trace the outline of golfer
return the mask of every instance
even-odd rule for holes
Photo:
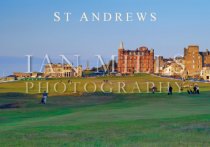
[[[41,102],[42,104],[46,104],[47,99],[48,95],[48,94],[45,90],[44,93],[43,93]]]

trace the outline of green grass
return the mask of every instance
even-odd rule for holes
[[[23,147],[34,146],[74,146],[88,146],[104,147],[111,146],[126,146],[124,147],[136,146],[210,146],[210,91],[209,93],[210,85],[207,83],[198,83],[202,94],[198,95],[188,95],[185,88],[182,93],[177,93],[178,89],[175,87],[174,82],[185,85],[193,85],[192,81],[183,83],[180,81],[157,77],[146,74],[141,74],[136,76],[122,77],[76,78],[70,79],[74,82],[80,82],[83,84],[87,82],[96,82],[99,88],[100,83],[107,79],[111,82],[116,83],[122,81],[126,82],[128,90],[132,89],[132,83],[139,81],[142,92],[146,92],[146,86],[141,83],[149,81],[154,82],[159,89],[159,82],[171,82],[175,92],[172,96],[166,94],[167,90],[165,89],[164,93],[159,93],[153,94],[149,93],[118,94],[116,91],[116,84],[113,88],[113,93],[109,94],[104,94],[100,92],[86,94],[80,85],[77,94],[70,93],[70,89],[66,92],[61,94],[52,91],[52,87],[50,87],[50,96],[46,105],[39,104],[41,96],[38,92],[37,85],[39,81],[33,81],[36,86],[30,91],[30,94],[25,94],[25,81],[21,81],[9,83],[0,83],[0,107],[6,104],[12,104],[19,108],[14,108],[0,109],[0,146],[19,146]],[[43,82],[48,82],[52,84],[62,81],[67,84],[68,79],[51,79]]]
[[[197,84],[194,82],[190,82],[188,81],[184,82],[179,80],[175,80],[166,78],[162,78],[154,76],[147,74],[139,74],[135,76],[119,77],[106,77],[84,78],[74,78],[66,79],[68,78],[60,79],[53,79],[38,81],[20,81],[5,83],[0,83],[0,93],[9,93],[13,92],[18,93],[26,93],[26,82],[33,82],[34,86],[32,89],[29,89],[29,94],[35,94],[39,93],[39,82],[41,82],[41,88],[40,92],[46,91],[46,87],[48,81],[49,90],[49,94],[52,95],[75,95],[75,93],[73,93],[74,89],[74,84],[72,84],[76,82],[79,82],[76,95],[79,95],[85,92],[84,88],[85,84],[85,83],[89,83],[87,87],[88,91],[93,92],[94,86],[90,83],[93,82],[96,84],[96,92],[101,92],[101,84],[105,81],[103,80],[108,80],[109,82],[105,84],[104,89],[108,92],[112,87],[112,92],[115,93],[119,93],[119,88],[118,84],[119,82],[123,82],[126,84],[125,89],[128,93],[133,93],[133,89],[135,94],[139,91],[136,88],[136,82],[138,82],[138,85],[142,93],[147,93],[147,86],[148,86],[146,82],[151,82],[153,82],[157,88],[158,91],[160,91],[160,83],[158,82],[162,82],[162,87],[166,88],[162,88],[162,92],[167,92],[168,83],[169,81],[172,86],[174,91],[178,93],[179,90],[175,83],[176,82],[181,86],[182,84],[185,88],[186,87],[190,85]],[[210,88],[209,83],[197,83],[200,87],[201,92],[202,91],[209,91]],[[57,86],[57,93],[54,89],[55,83],[59,83]],[[66,85],[66,91],[62,92],[64,88],[63,83]],[[151,90],[152,85],[153,84],[149,83],[149,87]],[[71,79],[72,83],[69,83],[67,82]],[[108,83],[111,81],[112,85]],[[187,87],[183,90],[186,91]]]
[[[48,99],[47,105],[42,105],[38,104],[40,100],[36,96],[19,94],[18,96],[11,94],[6,96],[2,95],[0,98],[0,104],[13,103],[18,103],[21,108],[9,109],[0,109],[0,142],[1,146],[129,146],[210,146],[210,93],[205,92],[198,95],[190,95],[183,93],[170,96],[163,94],[129,94],[125,95],[121,94],[103,95],[69,96],[53,96]]]

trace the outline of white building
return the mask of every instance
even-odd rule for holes
[[[201,78],[204,78],[202,79],[206,80],[210,81],[210,67],[203,67],[200,74]]]

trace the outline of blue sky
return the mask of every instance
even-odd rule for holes
[[[125,48],[130,49],[136,49],[137,47],[144,46],[155,49],[155,54],[169,57],[178,54],[183,54],[183,48],[191,44],[196,44],[200,46],[200,51],[210,47],[210,8],[209,10],[210,2],[206,0],[201,1],[197,0],[178,0],[174,1],[158,0],[109,0],[104,1],[92,0],[88,1],[80,0],[6,0],[0,2],[0,77],[4,70],[6,74],[16,70],[26,71],[26,54],[30,54],[36,57],[37,61],[34,66],[39,67],[40,61],[47,52],[52,58],[58,58],[59,54],[64,54],[71,59],[74,54],[81,54],[81,64],[85,64],[85,60],[90,60],[90,65],[94,66],[96,61],[94,55],[99,54],[108,59],[113,54],[117,54],[117,49],[121,40],[124,41]],[[82,12],[112,12],[110,13],[119,12],[123,13],[128,12],[142,12],[156,12],[158,20],[155,23],[147,22],[142,23],[137,21],[124,23],[104,22],[96,22],[80,23],[79,19]],[[68,11],[72,13],[72,20],[69,22],[53,23],[53,12],[56,11],[64,12]],[[40,68],[34,68],[35,71]]]

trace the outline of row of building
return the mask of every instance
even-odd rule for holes
[[[134,50],[128,50],[124,49],[124,46],[122,42],[118,50],[118,72],[122,74],[130,74],[142,72],[149,73],[153,73],[165,76],[176,76],[184,78],[184,79],[188,77],[196,78],[200,78],[206,80],[210,80],[210,53],[208,49],[204,52],[200,52],[199,50],[199,46],[195,45],[191,45],[187,47],[189,48],[184,48],[184,55],[182,56],[171,58],[165,58],[162,56],[155,57],[154,53],[154,49],[150,49],[150,50],[146,47],[141,47]]]
[[[134,50],[126,50],[122,42],[118,50],[118,54],[117,73],[122,74],[146,73],[151,73],[166,76],[176,76],[184,78],[190,77],[197,78],[201,78],[205,80],[210,80],[210,53],[207,49],[204,53],[199,51],[199,46],[191,45],[184,49],[184,55],[179,57],[171,58],[165,58],[161,56],[156,57],[154,53],[154,49],[149,49],[144,46],[138,48]],[[10,76],[11,80],[13,78],[21,79],[22,78],[54,78],[77,77],[82,77],[83,73],[82,66],[74,67],[68,64],[46,64],[43,73],[35,72],[31,73],[27,73],[15,72]],[[88,62],[86,70],[90,70]]]
[[[47,64],[46,63],[43,74],[42,72],[34,72],[30,73],[18,72],[14,72],[13,75],[8,76],[7,78],[11,80],[17,79],[28,78],[58,78],[77,77],[81,77],[82,75],[82,66],[74,67],[72,65],[66,64],[54,64],[50,63],[52,64]]]
[[[179,76],[183,78],[189,77],[206,80],[210,80],[210,53],[208,49],[204,52],[199,51],[199,46],[193,45],[191,45],[187,47],[189,48],[184,48],[184,56],[182,57],[176,57],[173,59],[164,59],[162,56],[158,57],[155,58],[155,73],[158,73],[163,75],[172,76]]]

